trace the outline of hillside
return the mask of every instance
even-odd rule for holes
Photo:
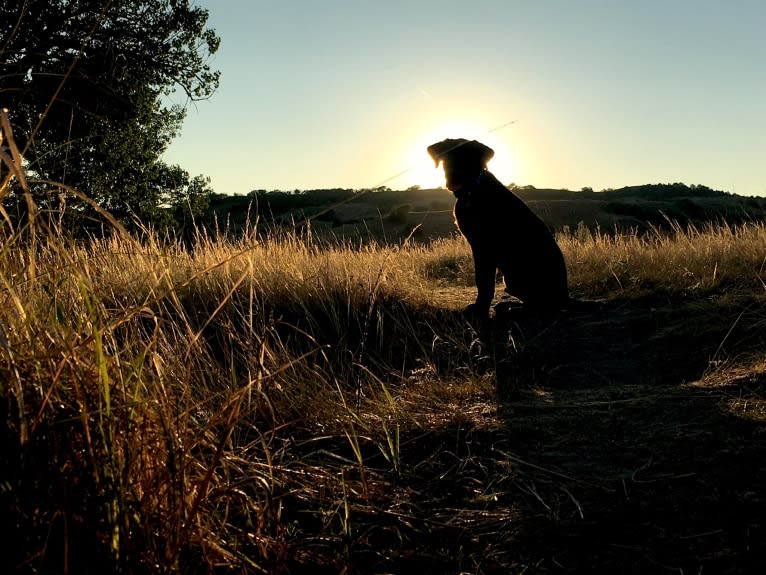
[[[324,231],[333,236],[354,239],[372,237],[379,241],[398,241],[406,237],[427,241],[453,234],[455,229],[451,212],[455,197],[445,189],[413,189],[402,191],[381,188],[372,190],[310,190],[301,192],[255,191],[246,196],[214,196],[207,217],[209,226],[225,227],[234,234],[257,219],[260,225],[270,228],[275,225],[291,227],[310,219],[313,231]],[[766,198],[740,196],[710,189],[704,186],[688,186],[684,184],[652,184],[596,192],[589,190],[578,191],[539,189],[530,186],[510,188],[518,195],[556,231],[563,232],[586,228],[592,231],[599,229],[603,232],[630,231],[645,232],[652,229],[669,229],[673,223],[698,226],[725,221],[731,224],[766,220]]]

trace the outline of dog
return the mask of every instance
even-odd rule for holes
[[[554,311],[566,308],[570,301],[565,260],[555,238],[544,222],[520,199],[487,170],[487,164],[494,155],[494,150],[478,141],[459,138],[443,140],[428,147],[427,151],[437,166],[443,165],[447,187],[456,197],[454,215],[458,229],[467,240],[472,250],[477,291],[476,301],[465,309],[466,314],[487,318],[494,297],[497,269],[501,271],[505,284],[505,291],[519,300],[525,308],[543,311]]]

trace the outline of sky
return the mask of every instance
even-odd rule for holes
[[[446,137],[477,139],[496,150],[489,168],[503,183],[578,190],[586,186],[597,190],[652,183],[697,184],[746,196],[766,196],[766,7],[764,0],[462,0],[197,0],[196,4],[209,10],[208,24],[221,38],[221,47],[209,63],[221,72],[221,86],[211,99],[191,104],[181,133],[166,152],[165,161],[182,165],[191,175],[205,174],[218,194],[244,194],[255,189],[375,188],[435,187],[443,184],[443,174],[428,157],[425,147]]]

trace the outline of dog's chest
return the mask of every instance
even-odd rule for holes
[[[477,235],[480,231],[481,225],[481,221],[487,219],[482,216],[482,209],[469,194],[468,196],[459,197],[456,202],[453,211],[456,223],[461,233],[471,242]]]
[[[474,190],[470,193],[458,196],[453,211],[456,223],[460,231],[471,244],[513,240],[519,231],[517,224],[519,206],[512,201],[514,197],[503,188],[494,189],[485,185]],[[522,212],[524,207],[521,203]]]

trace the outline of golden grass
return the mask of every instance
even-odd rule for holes
[[[633,296],[639,293],[662,291],[674,292],[703,291],[721,289],[763,290],[766,276],[766,229],[762,223],[734,227],[723,224],[707,226],[701,230],[693,227],[683,229],[676,225],[672,233],[656,232],[652,235],[619,235],[597,234],[579,238],[573,235],[558,236],[559,242],[565,254],[570,272],[570,286],[575,292],[595,296],[603,295],[607,292],[614,295],[625,294]]]
[[[7,423],[4,449],[13,465],[3,479],[18,496],[4,509],[18,519],[19,562],[28,568],[39,561],[55,570],[88,566],[139,572],[145,565],[160,564],[169,572],[185,563],[243,565],[255,572],[283,564],[292,534],[283,519],[283,498],[320,498],[320,492],[346,493],[346,483],[311,462],[326,438],[346,444],[345,460],[355,466],[366,498],[376,489],[365,463],[371,452],[379,453],[398,473],[401,429],[468,420],[476,415],[463,407],[465,395],[486,397],[472,409],[493,411],[491,376],[473,368],[477,337],[460,318],[459,310],[473,298],[471,259],[465,242],[457,237],[423,245],[322,245],[303,233],[277,235],[251,234],[236,241],[204,239],[192,251],[150,236],[141,240],[118,234],[106,240],[73,243],[54,233],[29,246],[19,235],[6,236],[0,257],[2,388]],[[668,293],[763,292],[766,227],[754,224],[737,228],[677,229],[672,235],[560,237],[575,296],[602,298]],[[347,530],[348,513],[328,500],[326,510]]]

